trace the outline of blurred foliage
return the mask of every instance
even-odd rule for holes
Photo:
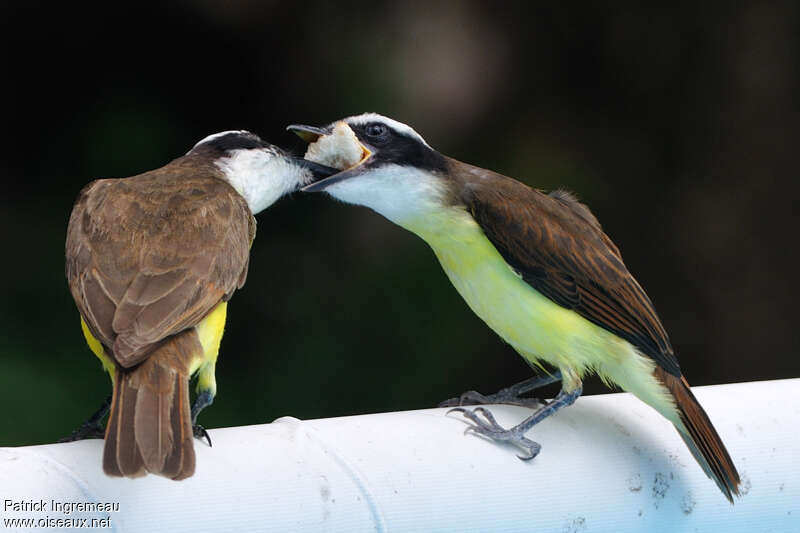
[[[84,344],[63,275],[63,240],[72,202],[83,185],[97,177],[123,177],[161,166],[216,130],[247,128],[274,142],[302,151],[301,143],[283,130],[288,123],[323,123],[364,111],[377,111],[411,124],[442,153],[511,175],[539,188],[570,188],[592,207],[659,309],[690,383],[700,384],[798,376],[796,289],[797,173],[799,15],[796,3],[686,3],[660,9],[622,1],[605,8],[544,3],[418,2],[389,3],[205,2],[115,2],[98,5],[3,3],[4,139],[0,169],[6,177],[0,203],[0,362],[0,445],[43,443],[65,436],[96,408],[109,391],[108,379]],[[427,407],[470,388],[490,392],[530,375],[526,365],[467,309],[422,241],[367,210],[334,203],[327,198],[296,195],[260,215],[247,286],[233,298],[218,368],[219,396],[201,420],[209,427],[262,423],[286,414],[306,418]],[[593,380],[587,392],[605,390]]]

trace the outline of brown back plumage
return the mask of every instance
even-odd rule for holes
[[[628,270],[617,247],[605,233],[590,210],[565,191],[556,191],[548,195],[517,181],[493,172],[460,163],[457,167],[451,164],[451,177],[465,183],[464,194],[458,201],[463,202],[485,234],[508,264],[518,272],[527,283],[549,299],[628,341],[673,375],[680,375],[680,369],[668,337],[648,296]]]
[[[177,159],[165,167],[129,178],[97,180],[84,188],[74,206],[66,237],[66,274],[72,296],[90,331],[117,365],[114,398],[107,430],[104,469],[111,475],[138,476],[147,471],[178,479],[191,475],[195,469],[189,416],[188,373],[192,358],[200,355],[202,350],[193,327],[222,300],[227,300],[246,279],[250,245],[255,233],[255,222],[245,201],[207,161],[192,155]]]
[[[676,425],[679,433],[706,474],[713,479],[729,500],[738,493],[739,475],[724,445],[705,412],[695,398],[682,374],[667,334],[650,299],[626,267],[619,251],[589,209],[564,190],[545,194],[512,179],[484,169],[450,163],[450,176],[465,185],[463,196],[454,200],[463,203],[503,258],[533,288],[559,305],[573,310],[588,320],[628,341],[657,364],[655,375],[672,395],[683,427]]]

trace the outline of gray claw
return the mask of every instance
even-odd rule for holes
[[[517,455],[518,458],[523,461],[528,461],[536,457],[539,453],[541,449],[541,445],[531,440],[526,438],[522,438],[522,441],[525,441],[524,446],[527,450],[529,454],[528,456]],[[520,444],[521,448],[524,445]]]
[[[468,391],[456,398],[452,398],[440,403],[438,407],[449,407],[467,405],[496,404],[504,404],[515,405],[537,409],[542,406],[542,402],[535,398],[525,397],[523,395],[544,386],[561,380],[561,372],[557,370],[550,374],[533,377],[505,388],[491,395],[484,395],[476,391]]]
[[[105,435],[105,424],[103,424],[104,417],[108,414],[112,400],[111,394],[104,401],[99,409],[88,418],[79,428],[75,430],[68,436],[59,440],[58,442],[70,442],[87,439],[102,439]]]
[[[496,421],[492,413],[483,407],[478,407],[473,410],[474,413],[481,413],[489,422],[493,427],[493,428],[497,429],[501,431],[503,430]]]
[[[487,403],[491,403],[491,399],[476,391],[468,391],[455,398],[451,398],[440,403],[438,407],[445,407],[469,405],[478,405]]]
[[[93,426],[86,424],[74,431],[68,436],[60,439],[56,442],[62,443],[90,439],[103,439],[105,435],[105,428],[101,425]]]
[[[483,407],[478,407],[471,411],[460,407],[449,410],[448,414],[455,411],[462,413],[464,417],[470,420],[475,425],[470,425],[465,429],[464,434],[470,433],[499,442],[508,442],[528,452],[524,455],[517,455],[518,458],[524,461],[531,460],[539,454],[541,447],[538,443],[527,438],[521,432],[514,429],[508,430],[499,425],[491,412]],[[487,420],[482,420],[478,415],[482,415]]]
[[[201,440],[205,439],[209,447],[212,447],[212,444],[209,433],[207,431],[204,427],[198,424],[194,424],[192,428],[193,430],[193,436]]]
[[[456,398],[451,398],[440,403],[437,407],[449,407],[469,405],[477,405],[500,404],[514,405],[536,409],[542,405],[541,400],[533,397],[521,397],[511,394],[507,394],[503,392],[490,395],[484,395],[476,391],[468,391]]]

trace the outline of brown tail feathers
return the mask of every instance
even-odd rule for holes
[[[695,458],[709,478],[713,479],[729,501],[733,504],[733,495],[739,495],[740,477],[734,464],[721,439],[711,423],[706,413],[691,391],[688,383],[684,377],[676,377],[660,368],[656,368],[655,374],[672,394],[675,400],[679,415],[684,428],[675,425],[680,435]]]
[[[148,472],[176,480],[184,479],[193,475],[195,468],[195,457],[189,400],[189,381],[188,368],[193,355],[201,348],[195,332],[191,330],[171,338],[151,353],[148,358],[138,365],[129,369],[117,367],[112,405],[106,431],[103,467],[105,473],[111,476],[140,477]]]

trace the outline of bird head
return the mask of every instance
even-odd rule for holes
[[[188,158],[203,158],[209,160],[221,173],[223,178],[245,198],[252,212],[256,213],[270,206],[282,196],[314,181],[335,174],[337,170],[293,155],[245,130],[232,130],[209,135],[197,143],[187,154]]]
[[[305,159],[339,169],[338,173],[315,181],[301,189],[306,192],[325,192],[344,202],[367,206],[402,226],[407,219],[423,215],[425,211],[442,204],[448,192],[448,176],[446,159],[427,144],[423,138],[409,126],[378,114],[369,113],[346,118],[322,127],[292,125],[287,128],[310,144]]]

